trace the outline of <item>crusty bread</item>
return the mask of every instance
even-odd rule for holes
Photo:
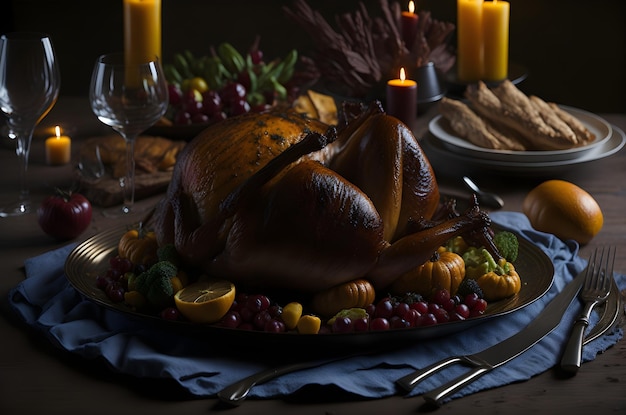
[[[481,147],[493,149],[508,150],[524,150],[524,146],[519,142],[510,138],[491,125],[476,114],[467,105],[460,101],[451,99],[444,97],[439,104],[439,110],[443,117],[447,119],[455,133],[461,137],[465,138],[471,143]]]
[[[497,139],[501,143],[509,146],[509,150],[525,149],[530,150],[562,150],[586,144],[595,138],[591,132],[577,119],[553,103],[549,103],[536,96],[527,96],[508,80],[506,80],[491,90],[483,81],[466,87],[465,96],[469,103],[468,108],[483,120],[486,130],[491,132],[492,136],[505,137],[505,140]],[[457,131],[460,136],[471,141],[467,135],[470,130],[475,134],[480,130],[483,135],[482,126],[472,119],[472,127],[459,125],[451,120],[454,116],[468,120],[467,109],[446,103],[441,107],[447,110],[447,115],[442,113],[458,130],[465,130],[461,133]],[[479,137],[479,141],[485,142],[483,147],[494,148],[493,137]],[[492,130],[498,131],[496,135]]]

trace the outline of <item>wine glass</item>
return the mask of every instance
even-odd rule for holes
[[[31,143],[34,129],[53,107],[57,100],[60,88],[60,73],[50,37],[44,33],[15,32],[0,36],[0,108],[7,118],[8,136],[16,141],[16,152],[19,159],[19,175],[20,193],[18,202],[0,208],[0,217],[15,216],[32,211],[27,182],[27,170]]]
[[[135,168],[134,151],[136,138],[144,131],[151,126],[163,116],[168,106],[168,95],[167,84],[161,66],[157,57],[149,62],[141,63],[125,62],[123,53],[104,54],[97,59],[92,75],[89,96],[92,109],[100,121],[111,127],[124,138],[126,145],[126,176],[119,180],[123,195],[123,207],[116,212],[104,211],[107,216],[120,216],[131,212],[134,204],[135,182]]]

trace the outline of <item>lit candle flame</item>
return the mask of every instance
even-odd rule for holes
[[[415,11],[415,5],[413,0],[412,0],[410,1],[409,1],[408,5],[408,9],[410,13],[414,13]]]
[[[57,125],[55,128],[56,137],[59,138],[61,135],[60,127]]]
[[[403,66],[400,70],[400,79],[403,83],[406,79],[405,68],[404,70]]]

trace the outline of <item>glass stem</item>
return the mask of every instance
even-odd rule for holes
[[[16,145],[16,152],[19,162],[19,178],[20,192],[19,199],[20,209],[28,210],[29,206],[29,189],[27,179],[27,173],[32,136],[34,131],[34,127],[30,128],[11,128],[11,133],[15,135]]]
[[[135,161],[134,157],[135,141],[135,137],[125,138],[126,146],[126,175],[123,188],[123,205],[122,209],[124,213],[129,213],[134,205],[135,189]]]

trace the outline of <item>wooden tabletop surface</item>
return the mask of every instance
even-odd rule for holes
[[[99,361],[87,361],[58,349],[19,322],[8,310],[7,292],[24,279],[23,264],[25,259],[62,246],[42,232],[37,223],[36,213],[20,217],[0,218],[0,300],[2,315],[0,322],[0,413],[7,414],[203,414],[220,409],[215,399],[196,399],[188,397],[166,381],[149,381],[115,373]],[[555,370],[549,370],[527,381],[477,393],[448,403],[438,410],[442,413],[504,413],[508,414],[549,413],[626,413],[626,342],[622,340],[591,362],[584,364],[575,378],[561,378]],[[563,171],[551,171],[544,174],[501,174],[482,170],[472,171],[472,175],[482,186],[499,193],[504,198],[506,210],[521,211],[521,203],[528,191],[543,180],[554,178],[569,180],[591,193],[603,210],[605,222],[602,231],[586,246],[581,248],[581,256],[586,258],[595,246],[613,244],[623,251],[626,246],[626,150],[616,155]],[[285,400],[250,400],[227,413],[240,414],[390,414],[417,413],[423,410],[421,398],[394,397],[376,400],[312,393]],[[84,98],[62,98],[41,126],[71,125],[75,151],[82,138],[111,132],[96,120]],[[29,171],[30,189],[36,204],[56,186],[68,186],[72,180],[73,166],[52,167],[45,165],[43,137],[39,133],[33,141]],[[11,141],[0,137],[0,203],[10,202],[18,193],[16,156]],[[461,182],[458,164],[442,162],[434,165],[441,189],[446,192],[466,195]],[[83,240],[109,227],[115,221],[101,215],[97,207],[92,224],[78,240]],[[626,114],[601,114],[607,121],[622,129],[626,129]],[[416,135],[422,138],[431,112],[420,117]],[[616,264],[616,272],[626,273],[626,255],[619,253]],[[149,206],[159,198],[155,196],[138,202],[138,206]]]

